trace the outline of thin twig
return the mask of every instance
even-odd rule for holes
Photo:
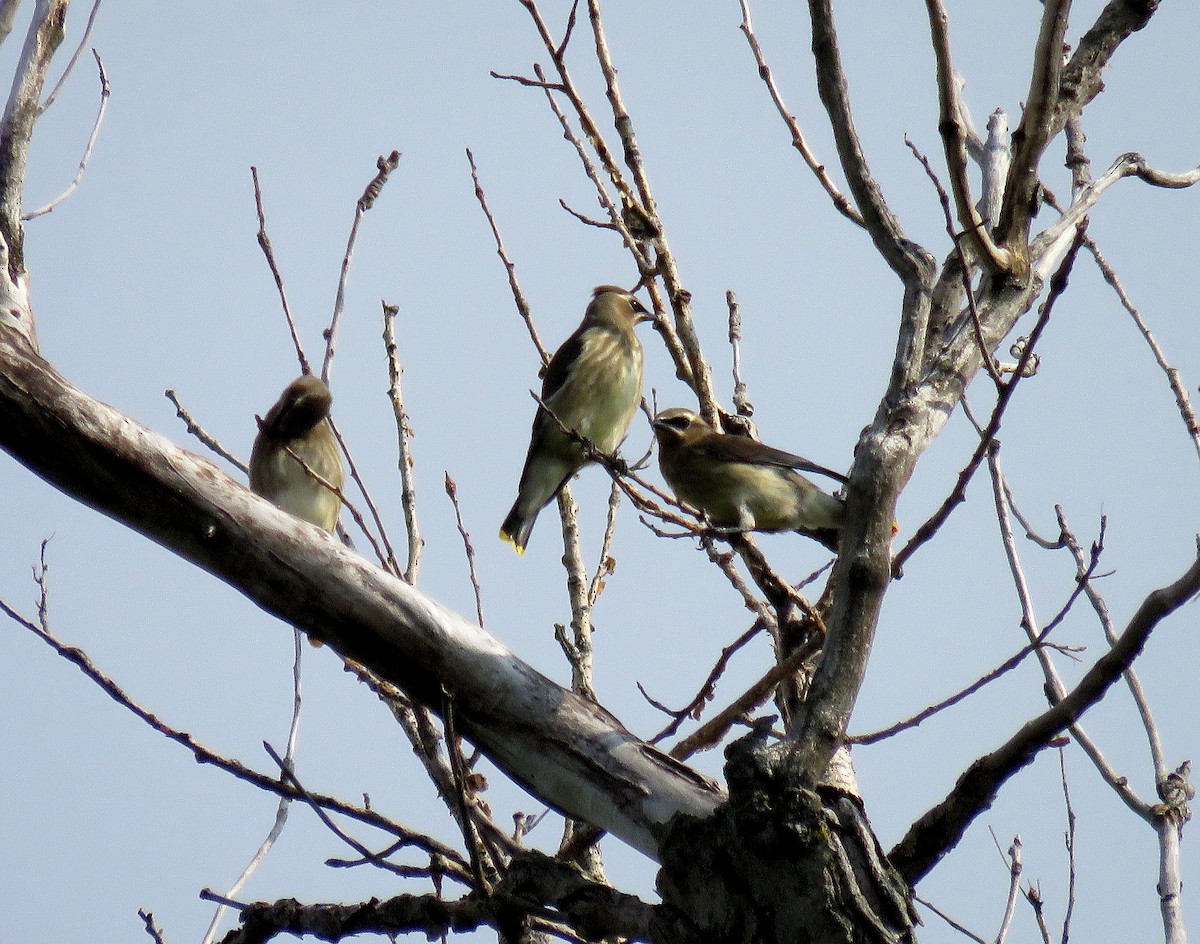
[[[1093,257],[1103,277],[1116,293],[1122,305],[1129,314],[1151,350],[1158,365],[1163,372],[1174,395],[1181,417],[1198,456],[1200,456],[1200,422],[1192,406],[1186,386],[1181,381],[1179,371],[1168,362],[1163,351],[1136,307],[1132,303],[1113,268],[1108,263],[1093,240],[1089,236],[1084,243]]]
[[[476,557],[469,533],[465,528],[458,500],[457,485],[447,471],[444,475],[444,484],[445,490],[452,503],[455,514],[457,528],[463,541],[467,561],[470,580],[473,588],[475,598],[478,624],[481,628],[485,627],[482,599],[482,592],[475,565]]]
[[[416,584],[424,540],[420,533],[418,521],[413,458],[411,447],[413,432],[409,417],[404,407],[402,387],[403,367],[398,354],[395,325],[399,307],[382,302],[384,326],[383,335],[389,375],[388,395],[392,406],[397,431],[398,465],[401,483],[401,504],[404,512],[408,544],[408,555],[403,577],[411,586]]]
[[[330,417],[328,421],[346,461],[349,473],[366,503],[379,535],[378,541],[368,528],[364,517],[353,504],[348,501],[343,492],[339,492],[345,506],[350,512],[357,525],[372,547],[377,559],[384,568],[399,576],[400,570],[390,538],[378,508],[372,497],[352,455],[334,420]],[[305,467],[306,471],[320,481],[320,477]],[[297,461],[304,465],[298,456],[293,456]],[[292,454],[292,450],[288,447],[288,453]]]
[[[1019,836],[1016,836],[1009,848],[1007,856],[1009,862],[1010,880],[1010,886],[1005,908],[999,929],[995,939],[996,944],[1003,944],[1008,933],[1015,910],[1015,906],[1020,889],[1020,879],[1023,867],[1021,856],[1022,843]]]
[[[484,877],[484,852],[475,823],[475,804],[468,799],[467,777],[468,773],[460,748],[460,742],[455,729],[453,700],[448,692],[443,688],[443,716],[446,728],[446,741],[455,790],[454,794],[459,808],[461,830],[468,849],[471,869],[475,889],[481,894],[486,894],[490,888]]]
[[[275,777],[258,772],[236,760],[221,755],[197,741],[190,735],[163,722],[155,715],[135,702],[123,689],[98,668],[82,650],[64,644],[45,626],[41,626],[25,618],[4,601],[0,599],[0,611],[44,641],[61,656],[74,665],[116,703],[128,710],[154,730],[190,751],[197,762],[212,765],[253,786],[277,796],[300,797],[298,792]],[[313,794],[312,799],[325,808],[378,828],[428,852],[440,855],[452,862],[465,867],[464,862],[453,849],[430,837],[413,832],[373,810],[354,806],[333,796]]]
[[[298,357],[302,374],[306,375],[311,374],[311,367],[302,347],[296,323],[288,301],[282,277],[266,227],[265,215],[261,190],[257,167],[250,166],[254,188],[255,204],[259,228],[256,236],[258,244],[263,252],[277,288],[286,322]]]
[[[747,644],[765,628],[763,621],[757,621],[733,642],[723,648],[719,657],[695,696],[682,709],[668,709],[649,696],[641,682],[637,683],[639,690],[650,703],[665,713],[671,715],[673,720],[661,731],[649,739],[649,743],[655,744],[675,734],[684,721],[689,718],[695,720],[699,718],[704,706],[712,700],[715,694],[716,685],[724,673],[733,655]]]
[[[949,196],[940,181],[927,157],[919,150],[914,142],[906,136],[905,143],[922,166],[935,189],[942,208],[946,230],[951,239],[961,263],[960,274],[975,339],[984,368],[999,391],[1003,382],[994,359],[987,347],[972,285],[972,263],[964,249],[962,239],[956,229]]]
[[[380,868],[408,878],[411,871],[402,866],[395,865],[381,856],[374,853],[339,827],[318,803],[316,803],[295,774],[293,764],[289,758],[281,757],[270,743],[264,741],[263,746],[266,752],[279,767],[281,779],[291,784],[297,792],[299,798],[307,803],[320,820],[332,833],[358,853],[363,859]],[[392,844],[390,850],[397,850],[401,844]],[[237,894],[237,888],[227,893],[231,897]]]
[[[335,354],[339,327],[345,304],[345,293],[352,259],[362,218],[368,210],[372,208],[390,174],[399,164],[400,152],[393,150],[389,155],[377,157],[377,172],[356,202],[354,216],[341,265],[334,306],[329,326],[325,331],[326,345],[320,378],[327,384],[331,383],[333,358]]]
[[[673,746],[668,753],[679,760],[685,760],[697,752],[708,749],[719,743],[729,729],[769,698],[777,685],[790,677],[802,667],[805,661],[813,656],[820,645],[810,643],[791,654],[784,661],[773,666],[741,695],[710,720]]]
[[[593,608],[606,585],[606,579],[616,570],[616,561],[612,554],[612,546],[615,535],[617,516],[622,492],[618,482],[611,483],[606,518],[606,522],[596,568],[591,580],[587,594],[588,605]]]
[[[147,933],[156,944],[166,944],[164,935],[162,930],[157,926],[152,913],[143,909],[138,909],[138,915],[143,921]]]
[[[732,369],[734,384],[732,401],[739,416],[753,417],[754,407],[749,398],[747,385],[742,378],[741,369],[741,313],[736,296],[732,290],[728,290],[725,295],[729,313],[729,323],[728,336],[732,351]]]
[[[282,760],[271,750],[271,756],[280,766],[284,776],[292,774],[302,705],[301,673],[303,645],[301,631],[296,627],[293,631],[294,641],[293,672],[293,703],[285,756]],[[258,869],[285,828],[292,797],[280,796],[272,827],[241,873],[225,894],[230,898],[234,898]],[[228,907],[222,904],[217,907],[201,943],[210,944],[215,940],[216,933]],[[320,816],[325,816],[318,806],[314,806]],[[296,787],[301,787],[293,777]]]
[[[1065,843],[1068,856],[1068,878],[1067,901],[1062,925],[1061,944],[1069,944],[1071,922],[1076,900],[1077,867],[1076,852],[1076,816],[1071,800],[1064,749],[1059,747],[1060,772],[1067,822],[1067,829],[1065,835]]]
[[[475,195],[491,229],[497,252],[505,269],[515,304],[543,365],[549,362],[550,354],[542,343],[532,319],[531,311],[517,278],[515,265],[509,257],[497,224],[488,204],[485,192],[482,187],[472,150],[468,147],[465,152],[469,162]]]
[[[970,931],[927,900],[914,893],[913,897],[915,901],[931,911],[954,929],[965,936],[976,942],[976,944],[991,944],[986,939]]]
[[[85,147],[84,153],[79,162],[76,174],[65,190],[48,203],[36,210],[22,214],[22,220],[27,221],[51,212],[77,189],[89,163],[105,117],[111,90],[99,53],[93,50],[98,69],[101,91],[99,108]],[[101,0],[96,0],[96,4],[93,8],[93,18]],[[42,110],[50,105],[49,99]],[[91,18],[87,28],[91,29]]]
[[[184,421],[186,432],[194,436],[212,451],[227,461],[244,474],[248,474],[248,466],[236,456],[229,451],[196,422],[190,413],[180,402],[175,391],[171,389],[165,389],[164,394],[173,404],[176,408],[176,416]]]
[[[52,90],[40,106],[38,112],[39,116],[47,111],[54,103],[65,84],[72,73],[89,41],[100,6],[102,0],[95,0],[88,17],[83,33],[77,46],[62,74]],[[102,85],[107,88],[103,67],[101,64],[100,69]],[[99,54],[93,48],[93,54],[100,65]]]
[[[860,226],[864,225],[862,217],[849,200],[838,188],[828,173],[826,165],[818,159],[808,144],[795,117],[786,106],[754,32],[747,0],[740,0],[742,19],[739,28],[745,36],[757,64],[759,76],[763,81],[775,107],[790,133],[792,145],[813,173],[834,204],[835,209],[852,222]]]
[[[916,727],[929,718],[973,695],[987,685],[1015,669],[1027,656],[1043,645],[1047,634],[1052,627],[1048,625],[1038,636],[1038,642],[1026,645],[994,669],[981,677],[967,687],[943,700],[928,707],[909,718],[877,731],[860,735],[850,735],[846,739],[849,744],[870,744],[875,743]]]

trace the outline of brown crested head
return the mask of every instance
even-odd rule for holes
[[[593,289],[593,297],[584,319],[592,322],[613,324],[619,327],[631,327],[636,324],[652,320],[653,316],[639,299],[629,291],[619,286],[611,285],[600,285]]]
[[[669,443],[691,441],[712,431],[711,426],[699,415],[687,408],[669,408],[656,414],[652,423],[655,435],[660,443]]]
[[[287,386],[262,423],[262,429],[265,435],[282,440],[294,439],[308,432],[328,416],[331,408],[332,396],[326,384],[314,375],[302,375]]]

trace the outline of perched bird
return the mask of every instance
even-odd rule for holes
[[[680,501],[704,513],[711,524],[721,529],[775,532],[795,530],[807,534],[836,551],[837,533],[843,519],[844,501],[821,490],[796,470],[820,474],[845,483],[845,476],[790,453],[779,450],[752,439],[716,431],[706,420],[686,408],[673,408],[659,412],[652,423],[659,448],[660,471]]]
[[[533,424],[531,440],[514,505],[501,526],[499,536],[523,554],[538,514],[588,460],[583,448],[564,431],[564,427],[582,435],[604,453],[613,453],[622,441],[642,397],[643,351],[633,326],[652,317],[636,297],[620,287],[605,285],[596,288],[579,328],[559,348],[545,369],[541,397],[545,407],[539,405]]]
[[[287,446],[314,472],[340,490],[345,482],[345,472],[337,442],[327,420],[332,400],[331,393],[324,382],[312,375],[304,375],[290,383],[264,419],[259,420],[259,430],[252,448],[249,476],[251,489],[283,510],[331,532],[336,528],[341,502],[340,496],[315,479],[285,450]]]

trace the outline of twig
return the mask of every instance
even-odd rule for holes
[[[154,730],[190,751],[198,762],[212,765],[255,787],[278,796],[299,797],[299,793],[279,780],[250,768],[238,761],[219,754],[197,741],[189,734],[166,724],[151,712],[137,704],[126,692],[99,669],[82,650],[62,643],[48,628],[29,621],[4,601],[0,599],[0,610],[11,619],[43,640],[61,656],[78,668],[116,703],[128,710]],[[437,840],[411,831],[373,810],[354,806],[332,796],[312,794],[312,799],[325,808],[385,831],[431,853],[441,855],[451,862],[466,865],[455,851]]]
[[[618,511],[622,492],[619,483],[615,481],[610,486],[605,528],[603,535],[597,564],[588,589],[587,600],[589,608],[593,608],[606,585],[606,578],[616,570],[616,561],[612,554],[612,545],[615,535]]]
[[[38,112],[39,116],[44,113],[53,105],[66,82],[72,73],[89,41],[100,5],[102,0],[95,0],[88,17],[83,33],[77,46],[62,74],[52,90],[40,106]],[[100,68],[102,86],[107,89],[107,83],[104,77],[104,71],[97,52],[94,48],[92,51]]]
[[[175,391],[171,389],[165,389],[164,394],[173,404],[176,408],[176,416],[184,421],[186,432],[194,436],[212,451],[227,461],[244,474],[248,474],[248,466],[228,450],[195,421],[191,414],[180,402]]]
[[[1076,815],[1072,805],[1068,780],[1064,749],[1059,747],[1060,772],[1067,822],[1067,829],[1065,835],[1065,843],[1068,856],[1068,878],[1067,901],[1062,925],[1061,944],[1069,944],[1070,929],[1076,898],[1077,863],[1076,856]]]
[[[1181,173],[1171,173],[1152,168],[1140,154],[1129,152],[1118,157],[1106,172],[1082,189],[1060,218],[1050,225],[1030,243],[1030,257],[1039,273],[1043,266],[1053,264],[1054,248],[1069,232],[1079,224],[1108,188],[1126,177],[1134,176],[1154,186],[1176,189],[1191,187],[1200,181],[1200,167]]]
[[[295,774],[291,758],[281,757],[270,743],[264,741],[263,746],[266,752],[279,767],[281,779],[291,784],[300,799],[307,803],[320,820],[332,833],[358,853],[365,860],[384,870],[406,877],[411,874],[411,870],[394,864],[367,849],[364,845],[341,829],[311,796]],[[395,850],[401,847],[402,843],[395,843],[389,849]],[[237,894],[236,887],[227,894],[231,897]]]
[[[1162,780],[1168,772],[1163,749],[1157,726],[1150,710],[1149,703],[1136,672],[1131,668],[1126,674],[1126,682],[1143,723],[1146,732],[1155,773],[1156,782]],[[1115,642],[1116,637],[1111,616],[1103,598],[1089,581],[1084,589],[1100,623],[1106,639],[1111,647]],[[1068,524],[1062,506],[1055,506],[1063,544],[1074,557],[1078,573],[1083,569],[1085,557],[1083,550]],[[1100,536],[1093,544],[1093,555],[1097,544],[1102,545],[1107,520],[1102,515],[1100,525]]]
[[[1036,619],[1028,586],[1021,568],[1008,515],[1008,504],[1005,499],[1008,489],[995,455],[989,459],[1002,542],[1014,580],[1023,614],[1022,625],[1028,634],[1036,633]],[[1151,819],[1150,806],[1138,798],[1128,784],[1127,778],[1121,777],[1111,767],[1097,745],[1080,725],[1072,724],[1071,734],[1092,762],[1101,776],[1118,794],[1130,809],[1146,821]],[[1054,704],[1065,695],[1066,689],[1053,662],[1045,652],[1039,651],[1038,656],[1045,680],[1045,690],[1049,701]],[[1103,524],[1100,537],[1093,550],[1092,561],[1096,563],[1103,548]],[[1080,585],[1078,581],[1076,590],[1070,600],[1076,598]],[[1115,636],[1109,635],[1110,646],[1115,644]],[[1086,590],[1091,584],[1090,577],[1083,586]],[[1060,517],[1060,524],[1065,530],[1065,519]]]
[[[258,244],[263,252],[277,288],[286,322],[298,357],[302,374],[311,374],[311,367],[303,349],[296,324],[287,297],[282,277],[266,227],[265,214],[257,167],[250,166],[254,188],[255,204],[259,228],[256,236]]]
[[[421,553],[424,543],[419,530],[414,474],[414,464],[411,446],[413,434],[409,417],[404,407],[402,387],[403,367],[398,355],[395,325],[399,307],[383,302],[384,341],[389,373],[388,395],[392,406],[397,431],[398,465],[401,483],[401,502],[404,513],[408,543],[408,555],[403,577],[411,585],[415,585],[418,574]]]
[[[562,561],[566,575],[566,585],[571,612],[572,639],[567,640],[560,627],[556,627],[556,636],[571,668],[572,689],[594,700],[596,696],[593,685],[593,659],[591,605],[589,599],[587,572],[578,525],[578,508],[569,486],[565,486],[559,493],[558,502],[564,551]]]
[[[779,683],[791,677],[818,649],[819,645],[811,643],[796,650],[783,661],[771,667],[764,675],[717,715],[673,746],[668,753],[679,760],[684,760],[698,752],[715,746],[732,726],[765,701]]]
[[[280,766],[284,776],[292,775],[302,704],[301,673],[303,647],[302,632],[294,627],[293,692],[293,704],[285,757],[281,759],[271,750],[270,755]],[[285,827],[292,798],[288,796],[281,796],[276,811],[272,827],[241,873],[225,894],[229,898],[234,898],[263,862]],[[226,913],[227,905],[221,904],[216,909],[201,944],[211,944],[215,939],[217,930]],[[320,816],[326,816],[318,807],[314,806]],[[300,784],[292,777],[294,783],[299,790]]]
[[[726,294],[726,300],[729,312],[729,325],[728,336],[732,351],[732,369],[734,384],[732,401],[739,416],[753,417],[754,407],[749,398],[747,386],[741,376],[741,315],[736,296],[731,289]]]
[[[850,735],[846,739],[849,744],[870,744],[878,742],[915,727],[936,714],[964,700],[986,686],[1014,669],[1030,654],[1045,644],[1046,635],[1053,627],[1049,625],[1037,636],[1037,642],[1025,646],[994,669],[981,677],[967,687],[945,699],[924,709],[911,717],[878,731],[860,735]]]
[[[143,921],[147,933],[156,944],[166,944],[164,935],[161,929],[156,924],[152,913],[143,909],[138,909],[138,915]]]
[[[466,529],[462,517],[457,494],[457,485],[446,471],[444,475],[444,484],[445,490],[452,503],[455,514],[457,528],[463,541],[468,567],[470,579],[475,597],[478,625],[485,628],[482,599],[482,592],[475,566],[475,552],[469,533]]]
[[[515,265],[509,257],[497,224],[488,204],[486,195],[481,185],[477,167],[471,149],[467,147],[466,154],[470,166],[475,196],[478,201],[491,229],[497,252],[505,269],[515,304],[543,365],[549,362],[550,354],[542,343],[532,319],[531,311],[517,278]]]
[[[600,172],[553,95],[553,90],[548,84],[545,89],[547,103],[560,123],[564,137],[574,148],[586,175],[595,187],[598,201],[607,212],[611,222],[607,224],[589,220],[572,212],[562,199],[559,203],[568,211],[587,223],[618,232],[632,255],[643,279],[651,277],[656,271],[636,235],[631,231],[623,213],[616,206],[603,183]],[[625,206],[632,198],[627,186],[618,192]],[[535,74],[544,81],[545,76],[539,64],[534,64]],[[650,224],[661,236],[661,226],[651,219]],[[560,85],[557,90],[566,92]],[[646,211],[640,210],[644,217]]]
[[[1173,393],[1186,429],[1199,457],[1200,455],[1200,422],[1191,404],[1187,389],[1180,379],[1179,371],[1171,366],[1138,309],[1132,304],[1115,271],[1103,256],[1095,242],[1089,236],[1085,241],[1085,245],[1091,253],[1105,280],[1115,291],[1122,305],[1129,314],[1151,350]]]
[[[669,709],[650,697],[641,682],[637,683],[639,689],[648,702],[665,713],[671,715],[673,720],[661,731],[649,739],[649,743],[656,744],[675,733],[687,718],[698,719],[704,706],[712,700],[715,694],[716,684],[724,673],[733,655],[747,644],[766,627],[762,620],[756,622],[732,643],[722,649],[721,654],[696,694],[689,703],[680,709]]]
[[[942,207],[946,230],[954,246],[961,263],[959,271],[976,343],[984,367],[999,391],[1002,381],[994,359],[987,347],[971,281],[972,264],[962,246],[962,240],[955,227],[951,209],[950,199],[927,158],[906,135],[905,143],[922,166],[935,189]]]
[[[468,849],[471,871],[476,892],[486,895],[491,888],[484,878],[484,852],[476,826],[475,805],[468,799],[467,770],[460,748],[460,743],[455,728],[453,699],[443,687],[443,716],[446,728],[446,743],[454,785],[454,795],[459,808],[461,830]]]
[[[65,190],[52,200],[40,208],[23,214],[22,221],[28,221],[51,212],[77,189],[89,163],[105,117],[111,90],[100,55],[93,50],[98,69],[101,91],[99,108],[85,147],[84,153],[79,162],[76,174]],[[93,18],[101,0],[97,0],[92,13]],[[52,100],[48,100],[42,108],[43,112],[49,105]],[[90,17],[87,29],[90,31],[92,21]]]
[[[852,222],[860,226],[865,225],[861,216],[849,200],[838,188],[829,175],[825,164],[818,160],[806,141],[795,117],[788,109],[776,84],[772,73],[753,30],[748,0],[740,0],[742,20],[738,27],[744,34],[756,61],[759,76],[766,86],[773,103],[791,135],[791,142],[833,202],[835,209]]]
[[[334,420],[330,417],[328,421],[346,461],[350,477],[356,484],[368,508],[379,534],[378,541],[367,527],[364,517],[352,503],[341,492],[343,503],[372,547],[377,559],[383,567],[395,574],[400,575],[400,569],[385,524],[365,482],[360,474],[354,459]],[[320,479],[305,466],[306,471]],[[303,466],[301,459],[293,455]]]
[[[1003,944],[1008,933],[1015,910],[1016,901],[1020,890],[1020,879],[1023,868],[1021,856],[1022,843],[1019,836],[1016,836],[1009,848],[1007,858],[1009,862],[1010,880],[1010,886],[1005,908],[999,929],[995,940],[996,944]]]
[[[979,944],[991,944],[986,939],[972,932],[943,912],[930,902],[914,893],[913,897],[915,901],[928,909],[957,931],[967,937]]]
[[[372,208],[390,174],[399,164],[400,152],[393,150],[389,155],[377,157],[377,172],[356,202],[355,212],[341,265],[334,306],[329,327],[325,330],[326,346],[320,378],[326,383],[331,384],[332,364],[336,349],[338,331],[345,304],[345,291],[360,224],[365,213]]]

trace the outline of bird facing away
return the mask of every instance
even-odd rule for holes
[[[565,432],[563,426],[588,439],[600,452],[613,453],[622,442],[642,396],[643,351],[633,327],[651,317],[640,301],[628,291],[612,285],[596,287],[581,324],[552,357],[545,370],[540,404],[534,419],[530,443],[515,502],[500,528],[500,537],[523,554],[538,515],[575,473],[589,461],[583,447]]]
[[[686,408],[673,408],[659,412],[652,423],[659,448],[660,471],[680,501],[704,513],[710,523],[721,529],[768,532],[801,531],[836,551],[837,533],[843,520],[844,502],[805,479],[798,471],[820,474],[845,483],[845,476],[796,455],[779,450],[749,438],[717,432],[706,420]]]
[[[327,419],[332,401],[331,393],[325,383],[315,376],[305,375],[291,382],[261,421],[252,449],[249,471],[251,489],[286,512],[331,532],[336,528],[341,502],[340,496],[315,479],[285,450],[288,446],[313,471],[339,490],[344,486],[345,472],[337,442]]]

